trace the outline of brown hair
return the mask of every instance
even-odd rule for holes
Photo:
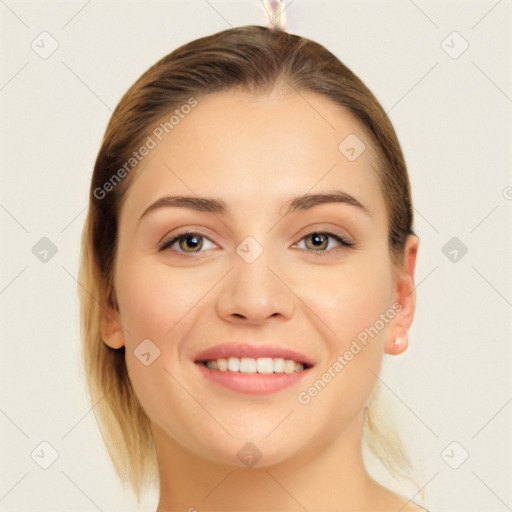
[[[157,480],[156,462],[149,421],[134,392],[126,370],[124,348],[114,350],[102,342],[100,331],[100,322],[104,307],[109,305],[117,308],[113,279],[118,231],[118,215],[123,200],[135,174],[126,164],[131,161],[134,149],[141,146],[153,127],[166,115],[200,97],[211,93],[237,89],[254,94],[265,94],[285,83],[298,93],[307,92],[316,93],[351,112],[367,132],[378,155],[377,172],[389,219],[389,246],[394,267],[402,266],[405,241],[412,231],[413,214],[410,188],[406,166],[398,140],[389,118],[375,97],[360,79],[323,46],[306,38],[259,26],[247,26],[226,30],[185,44],[160,60],[144,73],[126,92],[115,109],[108,125],[95,163],[90,190],[89,208],[83,231],[79,281],[84,368],[89,393],[105,444],[121,481],[130,485],[139,498],[146,484]],[[392,473],[396,468],[408,469],[408,458],[393,444],[386,450],[386,437],[375,432],[383,453],[393,454],[383,462]],[[376,432],[378,422],[366,422]]]

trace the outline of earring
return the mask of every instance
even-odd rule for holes
[[[400,337],[397,337],[394,341],[394,346],[397,347],[401,345],[403,341],[402,340]]]

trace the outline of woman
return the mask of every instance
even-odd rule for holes
[[[414,511],[423,509],[380,485],[369,475],[362,456],[363,432],[375,433],[386,419],[371,417],[383,355],[403,353],[415,310],[414,273],[418,243],[414,231],[410,187],[401,148],[388,117],[367,87],[329,51],[310,40],[267,28],[250,26],[231,29],[185,44],[155,64],[127,91],[112,115],[94,168],[88,215],[84,229],[80,278],[85,369],[90,393],[109,453],[122,481],[130,484],[138,496],[150,482],[159,481],[159,511],[196,510]],[[380,432],[383,463],[399,471],[406,466],[399,447]]]

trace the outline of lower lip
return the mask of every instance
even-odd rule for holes
[[[273,393],[298,383],[310,369],[308,369],[290,374],[258,374],[260,373],[249,374],[237,372],[212,370],[199,363],[195,363],[201,373],[209,380],[233,391],[241,393],[257,395],[263,395]]]

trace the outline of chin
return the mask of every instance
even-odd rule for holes
[[[303,449],[295,445],[291,445],[288,441],[277,436],[273,440],[265,439],[265,434],[260,437],[253,437],[249,436],[245,439],[237,438],[233,439],[229,438],[224,438],[221,444],[203,446],[200,453],[196,453],[210,462],[223,465],[232,466],[239,468],[252,468],[256,469],[269,468],[303,455]]]

